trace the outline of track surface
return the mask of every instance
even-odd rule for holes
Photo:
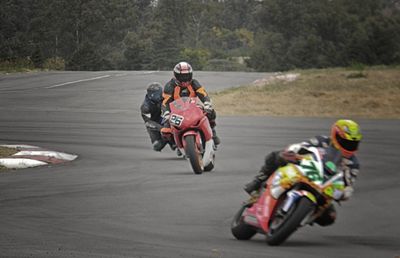
[[[64,165],[36,168],[0,173],[0,257],[230,257],[400,257],[399,197],[400,193],[399,155],[400,143],[400,121],[372,120],[359,120],[365,136],[359,155],[362,166],[354,197],[338,209],[339,216],[336,224],[328,228],[316,226],[300,229],[281,247],[268,247],[260,235],[247,242],[235,240],[230,233],[230,220],[246,196],[242,188],[256,173],[262,164],[264,156],[270,151],[279,149],[290,143],[301,141],[317,134],[326,133],[333,119],[250,117],[218,117],[218,131],[223,143],[218,150],[215,172],[194,176],[187,161],[177,158],[173,152],[167,149],[160,153],[153,152],[139,112],[139,108],[148,83],[154,81],[166,82],[170,77],[171,72],[62,72],[4,75],[0,75],[0,144],[29,144],[80,155],[77,161]],[[268,75],[253,73],[199,73],[195,75],[210,91],[248,83]]]

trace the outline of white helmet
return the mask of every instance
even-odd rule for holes
[[[181,62],[177,64],[176,64],[174,68],[174,75],[177,80],[181,83],[189,82],[192,80],[193,70],[190,64],[186,62]]]

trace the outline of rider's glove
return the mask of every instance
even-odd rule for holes
[[[348,200],[352,195],[354,191],[353,187],[349,186],[346,186],[343,191],[343,194],[341,199],[344,200]]]
[[[169,120],[170,116],[170,112],[167,110],[163,112],[161,116],[164,122]]]
[[[347,200],[351,197],[354,190],[353,187],[349,186],[346,186],[342,191],[338,190],[335,190],[333,196],[334,199],[338,201],[343,201]]]
[[[212,113],[213,109],[211,102],[206,101],[205,103],[204,101],[204,111],[208,113]]]

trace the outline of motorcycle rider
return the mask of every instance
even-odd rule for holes
[[[164,148],[167,143],[161,135],[160,131],[162,127],[161,122],[162,122],[161,111],[162,100],[163,100],[162,94],[163,90],[161,84],[157,82],[151,82],[147,87],[147,92],[144,100],[140,108],[142,117],[145,123],[146,128],[151,140],[153,146],[153,150],[160,151]]]
[[[162,103],[162,116],[166,122],[160,132],[169,133],[169,121],[170,111],[169,104],[176,99],[183,97],[198,97],[202,101],[204,105],[204,109],[207,114],[213,134],[213,139],[216,146],[220,143],[220,139],[216,134],[215,125],[216,113],[212,106],[210,98],[207,92],[197,80],[193,78],[193,70],[190,64],[186,62],[180,62],[175,65],[173,72],[174,72],[174,77],[165,85],[163,95],[164,99]]]
[[[273,151],[265,157],[265,162],[257,176],[250,183],[246,184],[244,190],[251,195],[260,189],[262,183],[266,181],[272,173],[280,167],[285,165],[289,162],[297,163],[298,161],[297,156],[301,150],[301,147],[308,147],[312,146],[322,148],[327,148],[332,147],[337,150],[340,159],[338,170],[344,171],[344,178],[345,188],[343,194],[339,198],[339,200],[346,200],[350,198],[353,192],[353,186],[358,173],[360,165],[355,155],[362,137],[359,126],[355,121],[340,119],[335,122],[331,128],[331,133],[330,137],[320,135],[299,144],[294,144],[281,151]],[[325,226],[333,224],[336,218],[336,210],[332,204],[315,222],[322,226]]]

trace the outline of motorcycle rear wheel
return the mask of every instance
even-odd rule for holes
[[[235,215],[232,221],[231,226],[231,231],[234,237],[239,240],[248,240],[254,236],[257,232],[255,228],[245,223],[242,216],[243,213],[247,207],[246,205],[243,205]]]
[[[302,197],[286,214],[282,216],[278,216],[277,213],[280,209],[275,212],[275,217],[271,219],[270,225],[270,229],[268,233],[267,231],[266,238],[266,242],[270,245],[274,246],[279,245],[285,241],[290,235],[296,231],[300,224],[303,220],[314,208],[314,203],[306,197]],[[282,220],[277,222],[278,219]]]
[[[185,149],[185,153],[186,155],[189,159],[193,170],[195,174],[202,174],[202,173],[204,169],[201,154],[196,145],[195,139],[195,135],[189,135],[185,137],[186,144]]]

